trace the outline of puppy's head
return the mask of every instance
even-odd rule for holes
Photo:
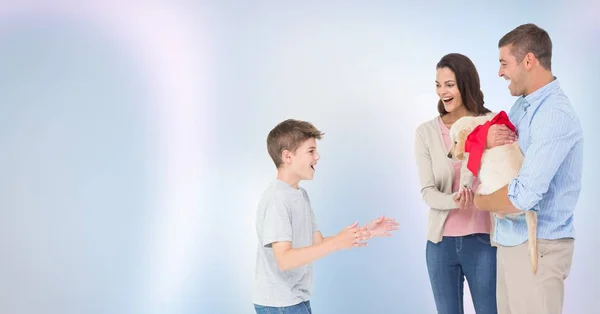
[[[459,119],[454,123],[450,129],[450,138],[452,142],[452,146],[447,156],[454,160],[465,160],[465,142],[469,134],[479,125],[484,123],[489,118],[485,116],[479,117],[466,116]]]

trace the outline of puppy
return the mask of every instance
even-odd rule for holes
[[[478,176],[481,183],[475,193],[482,195],[488,195],[500,189],[511,182],[517,176],[523,162],[524,157],[517,141],[513,142],[515,143],[498,146],[491,149],[485,149],[482,156]],[[461,186],[466,187],[471,185],[473,175],[466,167],[469,155],[465,150],[465,142],[468,136],[477,126],[485,123],[489,120],[493,118],[496,114],[487,114],[489,115],[476,117],[466,116],[456,121],[452,126],[450,130],[450,137],[453,143],[448,156],[450,158],[463,161],[461,169]],[[537,250],[537,213],[532,210],[525,212],[528,231],[528,242],[529,246],[532,271],[535,274],[537,270],[538,261]],[[510,219],[521,214],[511,214],[504,217],[501,215],[495,215],[501,219]]]

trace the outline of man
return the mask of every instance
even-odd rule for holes
[[[534,275],[531,270],[527,242],[527,227],[524,215],[506,219],[496,219],[494,240],[498,243],[497,258],[497,294],[498,314],[542,313],[549,314],[562,313],[564,294],[564,280],[570,272],[574,246],[573,214],[581,189],[583,137],[581,125],[567,97],[561,89],[558,81],[551,71],[552,43],[547,32],[533,24],[524,24],[508,33],[499,40],[500,64],[499,76],[510,81],[509,88],[511,95],[519,97],[510,111],[509,118],[516,128],[521,149],[525,157],[520,173],[510,184],[489,196],[476,195],[474,201],[477,208],[505,215],[534,209],[538,215],[538,271]],[[490,127],[487,140],[487,149],[515,141],[515,135],[504,124]]]

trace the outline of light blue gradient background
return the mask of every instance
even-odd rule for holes
[[[493,110],[508,110],[515,99],[509,95],[506,81],[497,77],[499,38],[521,23],[534,22],[548,30],[554,43],[553,70],[580,117],[585,134],[583,188],[576,212],[577,241],[571,274],[566,282],[565,313],[600,313],[596,300],[600,292],[597,247],[599,213],[593,183],[598,174],[599,131],[597,99],[600,39],[599,4],[593,1],[535,2],[508,1],[492,4],[462,1],[455,3],[390,1],[374,3],[358,2],[207,2],[168,4],[135,4],[61,1],[0,4],[0,313],[253,313],[251,302],[256,240],[253,215],[262,192],[276,173],[264,146],[267,132],[285,118],[308,119],[327,134],[319,144],[321,156],[314,181],[304,183],[324,234],[332,235],[355,220],[364,223],[382,213],[399,219],[402,228],[392,238],[376,239],[366,248],[339,252],[316,262],[315,294],[311,301],[314,313],[435,313],[424,258],[427,209],[420,198],[413,154],[413,133],[418,124],[436,115],[435,64],[445,53],[458,52],[468,55],[478,68],[487,106]],[[468,313],[473,313],[469,297],[465,298]]]

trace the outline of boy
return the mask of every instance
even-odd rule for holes
[[[338,250],[366,246],[365,241],[374,236],[390,236],[389,231],[397,230],[398,223],[393,219],[380,217],[363,227],[359,227],[355,223],[343,229],[336,236],[324,237],[320,232],[306,191],[298,185],[300,181],[313,179],[316,165],[320,157],[316,148],[316,140],[320,140],[324,134],[308,122],[289,119],[280,123],[270,132],[267,138],[268,151],[277,168],[277,179],[272,182],[264,193],[257,210],[256,227],[259,242],[258,246],[253,303],[257,314],[268,313],[283,310],[287,313],[311,313],[309,300],[312,290],[312,262]]]

